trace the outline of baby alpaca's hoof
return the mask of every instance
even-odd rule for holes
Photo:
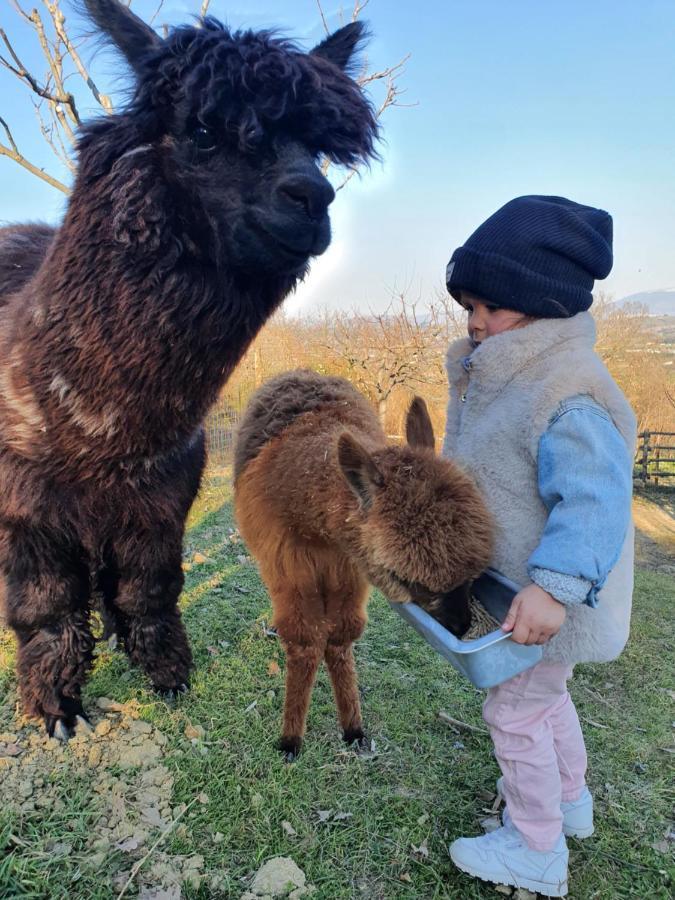
[[[343,731],[343,739],[346,744],[350,746],[354,746],[356,750],[362,750],[367,748],[369,743],[368,739],[361,728],[351,728]]]
[[[295,761],[300,752],[302,744],[302,738],[297,736],[284,737],[277,742],[277,748],[284,756],[285,761],[289,763]]]

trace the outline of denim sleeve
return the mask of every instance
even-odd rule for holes
[[[564,401],[540,440],[538,455],[538,490],[549,514],[540,542],[528,561],[529,577],[562,603],[585,603],[593,607],[597,605],[596,596],[619,557],[630,521],[632,486],[632,461],[627,445],[606,411],[588,396]]]

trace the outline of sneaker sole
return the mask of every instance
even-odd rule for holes
[[[595,830],[593,825],[584,829],[576,829],[572,827],[565,827],[563,824],[563,834],[567,837],[573,837],[582,840],[592,836]]]
[[[496,884],[505,884],[517,888],[523,888],[550,897],[563,897],[567,895],[568,889],[568,884],[567,880],[557,886],[524,878],[516,880],[501,880],[497,881],[483,875],[479,872],[474,870],[470,867],[456,860],[451,851],[450,856],[455,866],[465,873],[481,880],[487,883]]]

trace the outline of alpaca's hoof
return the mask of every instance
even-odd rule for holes
[[[302,738],[297,736],[292,736],[288,737],[282,737],[277,744],[277,748],[283,755],[286,762],[290,763],[295,761],[300,752],[302,744]]]
[[[80,711],[73,714],[68,714],[60,717],[52,716],[44,716],[46,730],[48,735],[64,743],[74,736],[77,731],[90,733],[93,731],[93,727],[87,718],[80,704],[78,704]]]
[[[343,739],[346,744],[353,747],[358,750],[363,750],[368,748],[369,740],[361,728],[352,728],[343,731]]]
[[[161,695],[168,704],[174,703],[181,695],[186,694],[189,690],[189,684],[185,683],[181,683],[177,685],[169,688],[163,686],[153,685],[154,690]]]

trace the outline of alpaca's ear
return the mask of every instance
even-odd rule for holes
[[[83,0],[90,17],[100,30],[106,35],[123,54],[133,69],[139,71],[148,52],[159,47],[162,41],[155,31],[118,0]]]
[[[425,401],[420,396],[415,396],[408,411],[406,421],[406,436],[407,442],[411,447],[420,448],[435,449],[435,438],[432,424]]]
[[[368,35],[367,30],[361,21],[348,24],[327,37],[310,52],[312,54],[328,60],[342,69],[346,70],[354,54]]]
[[[338,461],[343,474],[350,487],[359,500],[363,508],[368,509],[372,504],[375,487],[381,487],[384,483],[384,478],[368,451],[348,432],[343,432],[338,439]]]

